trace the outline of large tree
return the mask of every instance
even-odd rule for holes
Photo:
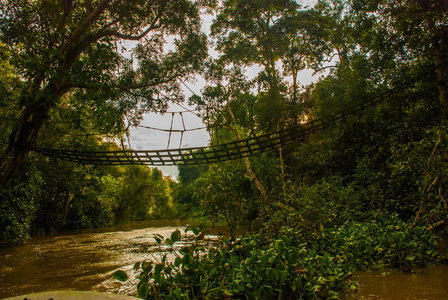
[[[419,0],[415,1],[391,1],[378,6],[378,11],[383,14],[387,22],[388,28],[396,34],[397,44],[409,55],[405,58],[415,59],[422,58],[431,60],[435,62],[436,70],[436,77],[439,94],[439,101],[444,111],[448,110],[448,93],[446,85],[446,74],[445,67],[448,55],[447,43],[448,35],[448,2],[445,0]]]
[[[87,108],[106,124],[107,131],[123,131],[125,116],[136,122],[143,112],[163,109],[170,100],[180,100],[182,95],[178,79],[187,77],[201,67],[201,62],[207,54],[206,39],[200,31],[199,3],[187,0],[87,0],[81,1],[59,0],[26,1],[16,0],[7,0],[0,3],[0,42],[6,45],[9,60],[13,70],[22,82],[22,88],[12,97],[1,97],[0,102],[1,106],[18,112],[13,121],[9,120],[8,141],[2,141],[2,152],[0,158],[0,187],[4,185],[20,164],[23,158],[34,146],[43,125],[48,123],[63,98],[69,99],[68,105]],[[132,55],[127,58],[122,54],[128,46],[127,41],[134,41]],[[166,50],[168,35],[173,43],[170,51]]]
[[[231,65],[252,66],[257,65],[263,67],[258,77],[260,91],[266,92],[270,114],[268,118],[262,121],[269,128],[263,128],[268,130],[277,129],[281,114],[281,110],[284,100],[281,94],[282,82],[277,64],[283,56],[284,48],[290,43],[283,31],[285,24],[284,20],[296,16],[299,6],[296,2],[288,0],[277,1],[267,0],[257,1],[240,0],[236,1],[224,1],[219,9],[217,18],[212,25],[212,36],[216,38],[217,51],[223,52],[219,60],[224,64]]]
[[[273,132],[299,123],[303,115],[304,106],[300,98],[300,83],[298,77],[298,73],[306,68],[320,69],[325,58],[331,53],[332,49],[324,39],[327,34],[327,28],[323,22],[325,18],[315,10],[303,8],[296,1],[288,0],[261,0],[257,1],[241,0],[222,1],[217,11],[217,17],[211,27],[211,35],[216,41],[216,49],[222,53],[217,61],[230,69],[233,65],[248,67],[256,66],[261,69],[254,80],[257,91],[250,109],[253,113],[252,132],[256,129],[259,133]],[[283,187],[283,194],[286,194],[286,175],[283,161],[284,147],[279,147],[279,163]]]

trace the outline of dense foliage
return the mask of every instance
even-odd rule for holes
[[[197,235],[198,243],[181,248],[178,252],[174,249],[174,244],[181,241],[181,234],[179,230],[173,232],[169,238],[153,236],[157,243],[166,245],[169,250],[160,261],[146,261],[135,264],[134,269],[141,272],[138,276],[137,293],[143,299],[216,299],[232,298],[261,299],[337,299],[340,292],[356,288],[358,284],[349,280],[352,271],[382,267],[398,267],[405,270],[417,265],[429,265],[442,260],[435,248],[436,243],[434,234],[421,226],[414,227],[398,219],[396,215],[380,215],[377,221],[360,223],[354,222],[345,224],[338,228],[327,228],[317,233],[305,236],[299,232],[289,229],[275,236],[268,238],[264,234],[246,235],[240,238],[221,241],[218,246],[206,249],[200,246],[201,230],[193,227],[185,230],[191,230]],[[128,280],[128,275],[120,270],[112,274],[116,279],[122,281]],[[174,256],[174,260],[167,260],[168,253]]]

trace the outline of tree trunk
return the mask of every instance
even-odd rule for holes
[[[7,182],[13,175],[21,163],[24,157],[31,151],[35,144],[40,130],[45,122],[49,119],[49,113],[57,104],[63,95],[68,92],[69,88],[68,82],[64,80],[59,80],[55,82],[49,82],[45,88],[40,89],[40,85],[44,80],[37,78],[32,84],[30,88],[22,96],[20,103],[26,103],[22,111],[16,126],[9,136],[8,145],[0,157],[0,191],[4,188]],[[69,73],[69,69],[59,72],[61,78],[62,76]]]
[[[283,196],[286,196],[286,183],[284,165],[283,154],[283,150],[281,145],[279,148],[280,170],[281,172],[282,187],[282,190]],[[280,131],[280,127],[278,122],[277,125],[277,131]]]
[[[447,91],[446,82],[444,74],[443,61],[443,54],[438,41],[436,40],[437,41],[433,41],[432,45],[435,52],[436,62],[436,69],[438,86],[439,94],[439,100],[444,110],[448,110],[448,101],[447,96],[448,98]]]
[[[68,213],[69,205],[72,199],[71,196],[70,191],[66,191],[65,204],[65,208],[63,216],[64,223],[66,220],[66,218]]]
[[[271,79],[270,86],[270,90],[274,98],[273,101],[275,106],[277,106],[276,116],[275,114],[276,130],[279,131],[280,129],[280,123],[281,117],[280,113],[281,107],[280,95],[277,76],[276,75],[275,61],[271,51],[271,55],[270,64],[269,76]],[[286,194],[286,185],[284,168],[283,155],[283,150],[280,144],[279,150],[280,168],[281,172],[282,188],[282,192],[285,197]]]
[[[0,158],[0,190],[4,188],[6,183],[13,175],[21,163],[26,154],[32,149],[37,139],[39,131],[42,126],[44,121],[47,118],[43,108],[41,107],[35,110],[27,106],[22,113],[16,127],[9,137],[9,144],[1,155]]]
[[[268,195],[263,185],[258,179],[256,175],[253,171],[251,167],[250,161],[248,157],[243,157],[243,159],[247,172],[249,176],[253,181],[256,187],[262,196],[264,201],[267,202],[268,198]],[[233,113],[229,103],[227,105],[229,113],[235,126],[235,133],[238,139],[241,140],[243,139],[238,131],[236,119]]]
[[[440,33],[434,20],[431,16],[427,19],[428,25],[427,30],[432,33],[433,36],[430,41],[430,45],[434,51],[436,62],[436,67],[437,81],[439,93],[439,101],[444,111],[448,111],[448,106],[447,91],[446,82],[444,74],[444,56],[440,44],[441,38]],[[420,5],[427,14],[429,8],[425,8],[420,2]]]

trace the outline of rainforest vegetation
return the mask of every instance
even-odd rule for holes
[[[252,233],[238,239],[233,236],[205,254],[200,248],[182,248],[174,262],[144,262],[134,267],[141,270],[137,291],[142,298],[238,298],[261,299],[338,298],[338,293],[352,286],[348,279],[353,270],[390,266],[404,269],[447,261],[437,245],[445,231],[448,214],[448,100],[445,68],[448,57],[448,3],[443,0],[318,0],[308,7],[294,0],[154,1],[127,0],[43,1],[6,0],[0,4],[0,148],[1,195],[0,210],[0,238],[12,242],[24,241],[32,233],[63,229],[106,226],[122,222],[165,217],[197,217],[226,221],[232,232],[243,225]],[[123,149],[130,126],[138,124],[146,112],[164,112],[170,103],[184,101],[181,84],[199,75],[207,82],[200,95],[192,95],[187,102],[199,111],[210,133],[212,146],[290,128],[346,110],[351,114],[341,121],[316,132],[302,141],[285,144],[275,150],[237,160],[198,166],[179,165],[178,183],[164,177],[160,171],[142,166],[94,166],[73,163],[39,155],[39,148],[71,149],[98,151]],[[171,247],[182,238],[178,230],[169,238],[155,237],[158,243]],[[388,95],[360,112],[352,107],[383,95]],[[313,84],[300,82],[305,70],[320,76]],[[136,42],[131,57],[124,55],[127,40]],[[203,16],[212,20],[210,30],[203,31]],[[205,226],[188,228],[200,238]],[[119,271],[113,276],[126,281],[127,275]],[[168,36],[174,40],[167,51]],[[247,69],[257,74],[248,77]]]

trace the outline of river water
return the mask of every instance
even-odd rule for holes
[[[448,299],[448,266],[444,265],[440,265],[430,268],[414,268],[412,272],[404,273],[398,270],[392,269],[387,269],[377,270],[370,272],[363,272],[355,273],[351,280],[361,283],[358,292],[353,293],[340,297],[344,300],[377,300],[375,299],[388,300],[444,300]]]
[[[139,262],[160,259],[159,249],[152,234],[159,234],[167,238],[174,230],[179,229],[182,233],[187,224],[182,220],[155,220],[102,229],[71,232],[66,232],[49,236],[33,238],[24,245],[13,247],[6,247],[0,248],[0,299],[13,296],[44,291],[59,290],[83,290],[88,291],[111,292],[130,295],[135,294],[135,287],[130,283],[124,285],[114,280],[110,274],[115,270],[120,269],[132,273],[132,267],[134,263]],[[135,278],[135,274],[131,274],[131,278]]]
[[[115,281],[110,274],[117,269],[125,270],[131,278],[136,278],[137,273],[132,270],[134,263],[144,261],[160,259],[159,248],[153,238],[153,234],[159,234],[168,238],[175,229],[183,230],[187,224],[182,220],[156,220],[137,223],[103,229],[67,232],[46,236],[31,239],[27,244],[15,247],[0,247],[0,299],[20,295],[45,291],[70,290],[93,291],[135,295],[136,281],[129,281],[125,284]],[[413,299],[443,300],[448,299],[448,266],[437,266],[430,269],[415,269],[415,273],[405,274],[392,270],[385,270],[370,272],[358,273],[351,279],[362,283],[359,292],[342,298],[347,299],[393,299],[402,300]],[[178,247],[188,244],[188,235],[186,241]],[[217,236],[209,236],[208,239],[214,240]]]

